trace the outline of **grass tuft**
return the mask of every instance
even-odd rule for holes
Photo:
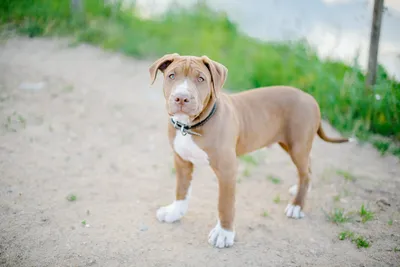
[[[339,193],[337,196],[336,194],[333,198],[334,203],[335,202],[339,202],[341,197]]]
[[[246,166],[243,171],[242,173],[243,177],[250,177],[251,175],[251,170],[249,166]]]
[[[281,200],[280,197],[280,195],[278,195],[273,199],[274,203],[279,204]]]
[[[357,247],[358,248],[365,247],[363,248],[367,248],[371,245],[370,244],[364,237],[360,236],[358,237],[354,240],[352,241],[356,243]]]
[[[354,175],[347,171],[341,170],[337,170],[336,173],[341,176],[347,181],[352,181],[353,183],[356,179],[356,177]]]
[[[374,218],[374,214],[373,212],[366,209],[364,205],[365,204],[362,204],[360,209],[359,214],[361,216],[362,220],[363,224],[364,223],[373,219]]]
[[[77,200],[77,196],[74,194],[69,194],[66,198],[68,201],[73,202]]]
[[[357,248],[366,248],[370,247],[370,243],[365,237],[358,235],[360,236],[356,236],[353,232],[348,231],[344,231],[339,234],[339,239],[341,240],[350,239],[351,241],[352,242],[356,244]]]
[[[281,179],[278,177],[274,177],[276,176],[269,175],[268,177],[268,181],[269,180],[274,184],[279,184],[281,183]]]
[[[258,164],[258,162],[254,156],[247,154],[248,155],[243,155],[239,157],[241,161],[242,161],[248,165],[257,166]]]
[[[337,224],[342,223],[344,223],[350,221],[350,218],[345,213],[343,209],[335,208],[333,212],[332,213],[327,215],[329,221],[330,221]]]
[[[347,238],[352,238],[354,235],[354,233],[349,231],[344,231],[339,234],[339,239],[341,240],[345,240]]]

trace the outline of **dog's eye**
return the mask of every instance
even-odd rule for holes
[[[202,77],[198,77],[198,81],[200,82],[204,82],[206,80]]]
[[[175,74],[170,74],[168,77],[173,80],[175,78]]]

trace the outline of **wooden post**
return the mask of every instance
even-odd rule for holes
[[[381,26],[384,3],[384,0],[374,0],[373,16],[371,30],[370,39],[369,54],[368,63],[368,67],[366,83],[367,87],[370,88],[374,85],[376,81],[377,67],[378,61],[377,61]]]

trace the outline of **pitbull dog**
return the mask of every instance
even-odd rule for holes
[[[315,135],[328,142],[335,143],[349,142],[347,138],[334,139],[326,136],[321,126],[321,117],[318,103],[312,96],[296,88],[285,86],[273,86],[253,89],[234,94],[228,94],[221,92],[229,71],[225,66],[207,57],[183,56],[175,53],[165,55],[153,63],[149,69],[152,85],[156,79],[158,70],[164,74],[163,90],[166,102],[166,108],[170,118],[168,133],[170,143],[174,152],[174,162],[176,170],[176,198],[171,204],[157,210],[157,220],[171,223],[180,219],[187,213],[193,169],[195,165],[209,165],[218,177],[219,193],[218,207],[219,217],[216,225],[209,234],[208,242],[217,248],[229,247],[234,244],[235,188],[238,163],[237,157],[264,147],[277,143],[289,154],[298,171],[298,181],[294,199],[286,206],[285,213],[287,217],[298,219],[304,216],[302,209],[305,203],[305,197],[309,188],[311,167],[309,157]]]

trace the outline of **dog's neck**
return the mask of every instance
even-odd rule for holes
[[[190,123],[192,125],[196,124],[205,120],[206,120],[209,115],[213,112],[214,106],[215,105],[217,104],[217,99],[211,96],[205,107]]]

